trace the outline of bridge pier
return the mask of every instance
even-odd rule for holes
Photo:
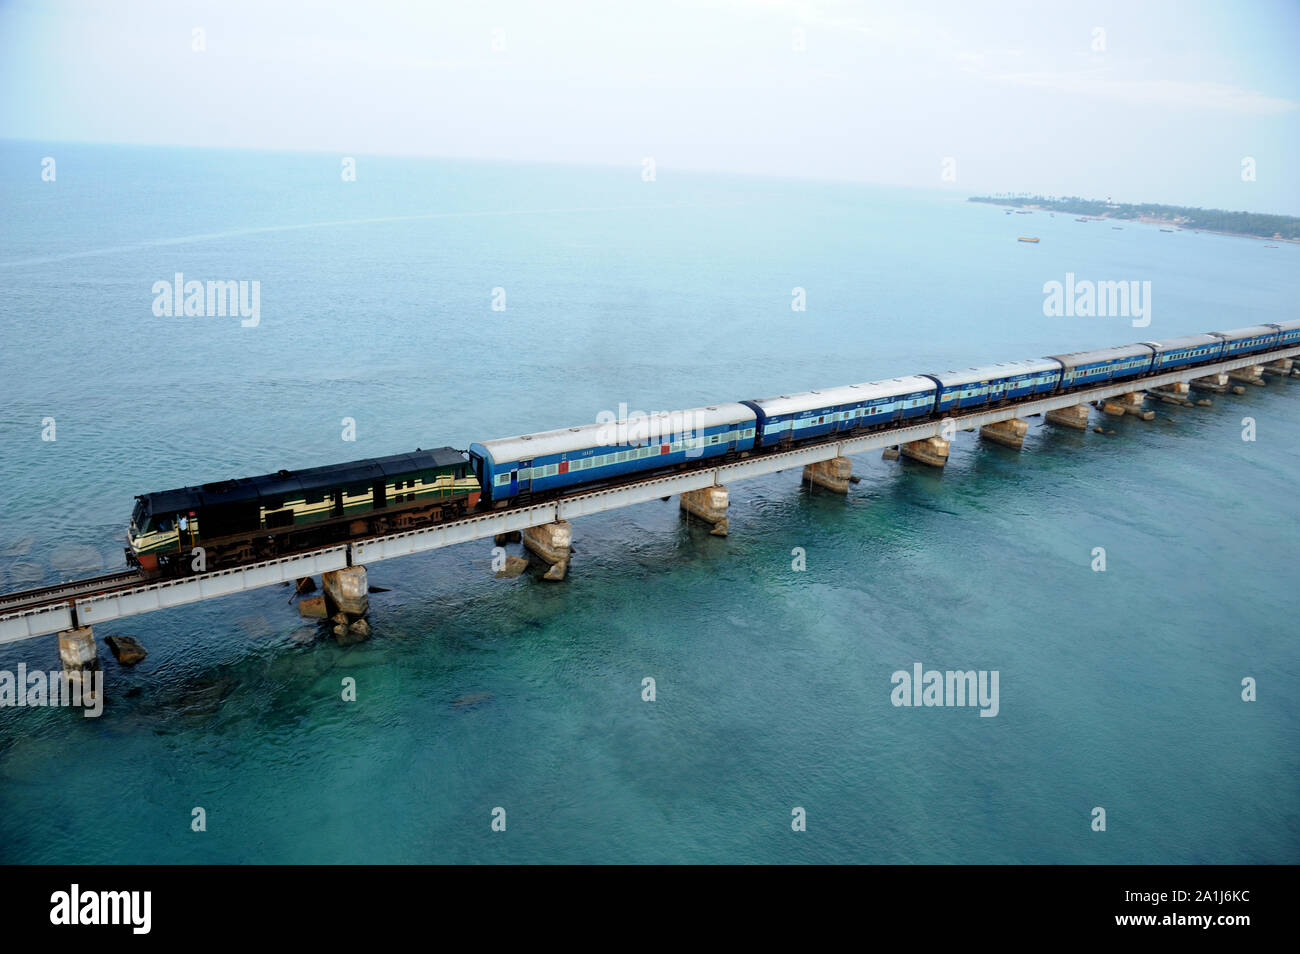
[[[1146,394],[1139,391],[1124,394],[1104,402],[1102,408],[1103,412],[1112,416],[1120,416],[1127,414],[1137,416],[1144,420],[1149,421],[1154,419],[1155,415],[1153,411],[1144,410],[1143,405]]]
[[[900,449],[902,455],[930,466],[943,467],[948,461],[950,442],[937,436],[903,444]]]
[[[322,586],[327,600],[337,612],[342,612],[355,617],[364,616],[368,611],[368,586],[365,566],[353,566],[333,571],[328,571],[322,574]]]
[[[1266,383],[1263,378],[1263,367],[1258,365],[1237,369],[1227,373],[1230,380],[1243,384],[1262,386]]]
[[[78,683],[83,704],[92,704],[94,700],[96,679],[95,674],[100,668],[92,626],[84,626],[58,633],[58,648],[63,671],[68,674],[69,683]]]
[[[980,428],[980,437],[998,444],[1018,450],[1023,448],[1023,441],[1028,429],[1028,422],[1022,419],[1014,418],[992,424],[986,425]]]
[[[550,565],[543,579],[555,581],[562,580],[566,573],[571,554],[572,532],[571,524],[565,520],[559,520],[551,523],[525,529],[522,534],[522,541],[525,547]]]
[[[806,465],[803,469],[802,481],[838,493],[847,494],[852,474],[852,461],[846,457],[837,457],[829,460]]]
[[[1190,403],[1190,383],[1183,381],[1177,381],[1158,389],[1152,389],[1148,394],[1164,403],[1184,405]]]
[[[1090,412],[1087,404],[1080,404],[1046,412],[1045,419],[1051,423],[1079,430],[1087,430]]]
[[[729,504],[729,491],[724,485],[714,485],[698,490],[682,492],[680,499],[681,510],[689,515],[694,516],[712,525],[711,535],[720,536],[727,536],[729,529],[727,513]]]
[[[332,632],[339,645],[350,645],[367,639],[372,633],[364,617],[369,610],[367,573],[364,566],[352,566],[322,573],[323,604],[326,612],[334,611],[328,618],[333,624]]]
[[[1192,379],[1189,385],[1193,388],[1214,393],[1226,393],[1229,388],[1229,377],[1227,373],[1219,373],[1213,375]]]
[[[1294,365],[1293,359],[1289,358],[1279,358],[1263,366],[1263,374],[1285,377],[1291,375]]]

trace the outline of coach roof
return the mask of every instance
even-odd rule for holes
[[[1103,361],[1112,361],[1137,356],[1153,356],[1153,350],[1149,345],[1141,344],[1127,345],[1048,356],[1054,359],[1060,361],[1064,367],[1071,368]]]
[[[922,374],[891,379],[837,387],[755,400],[751,402],[769,416],[776,416],[810,410],[863,403],[882,398],[897,397],[920,392],[935,391],[935,382]]]
[[[1053,359],[1041,358],[999,363],[995,365],[951,370],[932,375],[946,387],[978,382],[995,380],[1046,371],[1058,372],[1062,369],[1060,363]]]
[[[730,402],[687,410],[654,412],[643,417],[633,416],[625,420],[590,424],[486,441],[472,444],[470,450],[485,455],[495,463],[509,463],[609,446],[641,446],[669,433],[676,434],[683,430],[692,431],[756,420],[753,411],[739,403]]]

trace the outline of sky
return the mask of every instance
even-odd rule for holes
[[[97,2],[0,0],[0,138],[58,142],[102,142],[630,165],[652,156],[659,178],[675,169],[865,182],[975,194],[1026,192],[1300,214],[1300,1],[1233,2],[837,2],[833,0],[603,0],[536,0],[289,2],[285,0],[128,0]]]

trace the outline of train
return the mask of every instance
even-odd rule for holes
[[[472,443],[465,452],[447,447],[138,495],[127,533],[126,562],[148,578],[183,575],[244,564],[362,537],[432,526],[470,514],[535,503],[565,493],[681,471],[717,461],[729,462],[751,455],[989,408],[1300,345],[1299,320],[949,371],[908,376],[761,399],[746,400]]]
[[[137,496],[127,535],[126,562],[147,577],[175,576],[244,564],[359,537],[417,528],[465,515],[477,507],[480,491],[463,455],[449,446],[345,463],[212,483]],[[202,560],[194,559],[201,547]]]

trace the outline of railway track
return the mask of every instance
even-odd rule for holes
[[[179,583],[192,577],[181,577],[164,580],[149,580],[133,569],[28,589],[0,595],[0,618],[21,614],[28,610],[53,606],[153,583]],[[686,474],[691,469],[712,469],[720,464],[718,459],[710,459],[697,468],[690,468],[677,474],[661,473],[638,473],[607,482],[535,495],[505,508],[459,518],[447,522],[447,526],[481,520],[490,516],[504,516],[515,510],[528,510],[539,504],[562,503],[571,497],[578,498],[627,488],[638,484]],[[1147,375],[1124,382],[1122,386],[1141,391],[1150,386],[1146,378],[1177,378],[1181,380],[1218,371],[1225,362],[1216,362],[1190,370],[1185,377],[1176,372],[1160,375]],[[1072,389],[1057,397],[1067,395],[1081,404],[1115,390],[1115,381],[1101,387]],[[911,421],[875,430],[867,436],[883,436],[894,430],[905,432],[927,422]],[[1045,399],[1043,395],[1032,395],[1007,404],[998,410],[1008,410],[1017,405],[1036,406]],[[1236,359],[1227,370],[1250,363],[1260,363],[1272,355],[1266,353],[1250,356],[1249,360]],[[748,455],[754,457],[783,455],[792,449],[782,445]],[[835,434],[828,440],[799,445],[798,449],[842,443],[844,434]],[[382,535],[354,538],[335,545],[357,546],[386,537]],[[965,414],[958,414],[952,418],[961,427],[980,414],[979,410]],[[307,555],[316,551],[308,550],[276,555],[278,559]],[[1300,357],[1295,348],[1283,349],[1286,356]],[[228,573],[241,568],[219,569],[213,576]],[[848,441],[855,444],[857,436]]]
[[[13,612],[53,603],[63,602],[90,593],[96,593],[145,581],[136,571],[121,571],[113,573],[8,593],[0,596],[0,613]]]

